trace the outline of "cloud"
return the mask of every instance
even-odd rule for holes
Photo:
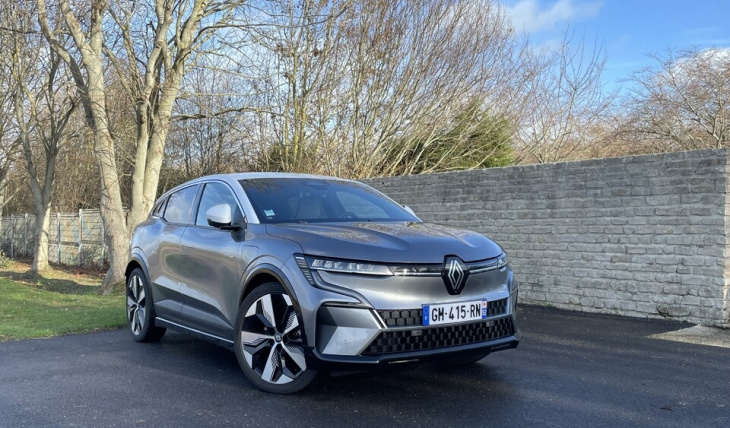
[[[726,76],[727,71],[730,66],[730,47],[726,48],[712,48],[691,52],[675,59],[671,65],[671,72],[672,78],[683,85],[688,84],[699,79],[708,81],[719,76]],[[664,70],[661,74],[665,74]]]
[[[725,46],[730,44],[730,40],[722,27],[714,26],[708,26],[704,27],[690,28],[682,30],[683,35],[689,40],[692,45],[703,46]]]
[[[691,37],[704,36],[713,35],[723,30],[719,27],[715,26],[707,26],[705,27],[691,28],[683,30],[684,34]]]
[[[542,7],[539,0],[520,0],[515,3],[505,8],[516,30],[531,33],[552,29],[564,22],[576,21],[582,18],[594,17],[598,14],[603,4],[603,1],[593,1],[581,3],[574,2],[573,0],[559,0],[551,5],[546,5]]]

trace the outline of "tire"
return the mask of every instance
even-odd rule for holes
[[[164,336],[166,329],[155,326],[154,315],[154,307],[151,292],[144,273],[139,267],[132,271],[127,280],[126,292],[127,324],[129,330],[134,340],[138,342],[153,342],[158,341]]]
[[[261,285],[250,293],[239,306],[235,329],[235,350],[238,362],[245,376],[261,390],[272,393],[287,394],[298,392],[309,385],[317,376],[317,371],[307,366],[304,350],[305,342],[301,315],[296,312],[291,299],[279,283],[272,282]]]
[[[489,352],[469,352],[465,353],[457,353],[449,355],[444,356],[439,360],[442,364],[451,365],[467,365],[475,363],[481,360],[487,356]]]

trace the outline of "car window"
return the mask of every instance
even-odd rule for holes
[[[191,213],[198,189],[199,185],[193,185],[180,190],[170,195],[165,211],[164,218],[167,221],[171,223],[187,224],[190,220]]]
[[[152,216],[159,217],[161,216],[164,211],[167,200],[167,198],[165,198],[157,203],[152,212]]]
[[[385,211],[375,204],[353,193],[339,191],[335,193],[343,211],[343,215],[349,214],[353,214],[359,218],[378,219],[387,219],[389,218]]]
[[[377,221],[418,221],[418,219],[406,211],[400,206],[372,188],[361,183],[323,178],[256,178],[239,180],[261,223]]]
[[[207,210],[216,205],[225,204],[231,208],[232,218],[235,221],[242,218],[242,216],[236,198],[228,186],[222,183],[212,182],[205,185],[201,199],[196,219],[196,225],[208,226],[206,215]]]

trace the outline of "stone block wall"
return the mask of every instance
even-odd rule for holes
[[[728,197],[728,151],[724,150],[697,151],[562,163],[512,167],[364,180],[401,203],[410,206],[423,220],[476,230],[496,240],[509,255],[520,286],[521,301],[569,309],[653,318],[661,317],[709,325],[730,325],[730,264],[726,261],[730,253],[730,201]]]

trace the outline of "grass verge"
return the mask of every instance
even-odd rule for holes
[[[104,296],[98,294],[100,275],[65,271],[56,269],[39,275],[28,273],[29,265],[22,263],[13,262],[10,266],[0,268],[0,341],[32,338],[49,337],[73,333],[78,333],[117,328],[126,325],[123,294],[116,292],[110,295]]]

